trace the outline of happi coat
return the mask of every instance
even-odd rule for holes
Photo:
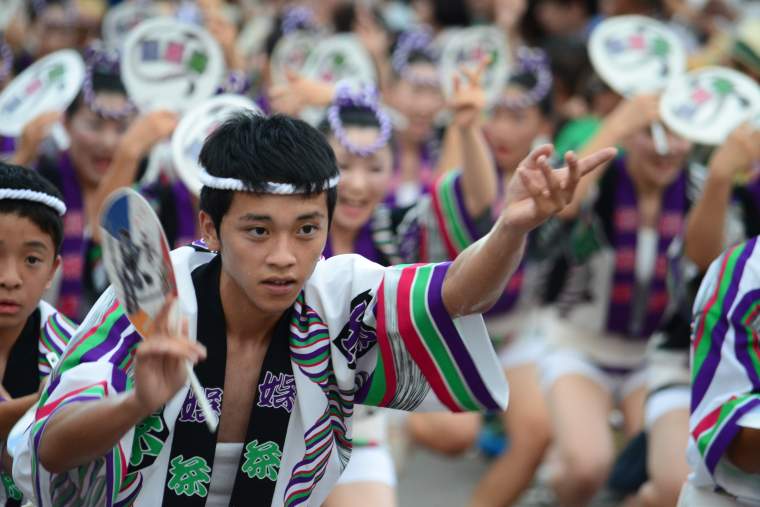
[[[403,409],[504,410],[509,390],[479,314],[452,319],[443,304],[442,287],[450,263],[382,267],[357,255],[339,255],[319,262],[291,309],[280,319],[263,363],[247,435],[230,503],[282,506],[322,505],[351,455],[352,419],[355,404]],[[105,457],[63,474],[50,474],[38,462],[36,453],[49,418],[68,403],[103,399],[133,388],[134,351],[141,340],[109,288],[90,311],[52,375],[50,385],[43,395],[27,442],[32,464],[30,477],[18,479],[30,485],[39,506],[66,505],[204,505],[213,470],[215,437],[209,433],[189,387],[182,388],[162,409],[129,431]],[[219,292],[220,256],[200,247],[185,247],[171,252],[183,311],[190,316],[190,332],[208,347],[208,358],[195,369],[215,412],[222,413],[226,336]]]

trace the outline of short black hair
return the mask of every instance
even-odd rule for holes
[[[434,22],[439,28],[460,27],[466,27],[472,24],[471,15],[466,0],[429,0],[432,6]]]
[[[351,33],[355,31],[357,20],[357,7],[355,3],[351,1],[345,1],[336,6],[332,14],[332,22],[335,33]],[[372,6],[369,10],[369,14],[373,17],[374,21],[384,30],[388,33],[388,26],[379,8]]]
[[[31,1],[27,2],[26,11],[29,21],[34,22],[42,15],[47,7],[55,6],[59,6],[66,9],[66,4],[64,0],[47,0],[43,2],[37,2]]]
[[[344,127],[357,127],[380,128],[380,122],[372,109],[366,107],[356,106],[345,106],[340,108],[339,113],[339,117],[341,122]],[[333,134],[330,124],[326,116],[319,124],[319,129],[324,135],[329,137]]]
[[[410,51],[406,60],[407,65],[416,64],[427,64],[437,68],[438,62],[438,56],[431,51],[423,49],[414,49]],[[394,43],[392,53],[396,50],[400,42],[401,38],[399,35]],[[392,70],[392,76],[397,79],[401,77],[394,67]]]
[[[55,254],[59,255],[63,237],[63,220],[56,210],[47,205],[33,201],[20,199],[0,199],[0,214],[13,214],[30,220],[45,233],[49,235],[55,248]],[[0,188],[5,189],[31,190],[49,195],[63,201],[61,194],[52,183],[35,171],[21,166],[0,162]]]
[[[375,113],[375,111],[367,107],[359,106],[345,106],[340,108],[339,112],[339,116],[341,123],[344,127],[373,128],[381,129],[381,125]],[[318,127],[320,131],[329,139],[334,133],[326,116],[320,123]],[[393,133],[391,133],[391,137],[388,142],[389,145],[393,146]]]
[[[268,117],[260,116],[247,111],[236,114],[226,121],[206,139],[199,156],[200,165],[212,176],[242,180],[252,192],[263,191],[266,182],[286,183],[305,190],[306,197],[324,192],[324,185],[339,174],[335,156],[324,135],[306,122],[279,114]],[[210,216],[218,233],[224,215],[228,212],[234,195],[233,191],[215,189],[205,186],[201,190],[200,209]],[[337,198],[337,188],[327,189],[328,221],[331,221]]]
[[[120,74],[116,73],[109,69],[101,68],[96,67],[93,71],[92,76],[92,88],[94,93],[112,93],[127,96],[126,88],[121,79]],[[81,107],[84,103],[84,93],[80,91],[73,102],[66,108],[65,114],[66,118],[71,118]]]
[[[523,72],[512,75],[508,80],[508,85],[514,85],[526,90],[533,89],[537,83],[537,79],[536,75],[530,72]],[[551,118],[554,112],[552,89],[550,88],[546,94],[535,104],[541,113],[546,118]]]

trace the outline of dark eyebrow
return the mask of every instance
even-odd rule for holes
[[[272,217],[268,215],[260,215],[249,213],[244,215],[239,219],[242,221],[267,221],[271,222],[272,221]]]
[[[38,250],[47,251],[48,249],[47,245],[44,242],[32,240],[33,241],[28,241],[24,243],[24,246],[28,248],[32,248]]]
[[[305,214],[297,216],[297,220],[301,221],[304,220],[312,220],[320,218],[324,218],[325,215],[321,212],[317,211],[314,212]]]
[[[249,213],[244,215],[239,219],[242,221],[259,221],[272,222],[273,220],[270,215],[261,215]],[[320,218],[324,218],[325,215],[322,212],[316,211],[315,212],[307,213],[298,216],[297,219],[299,221],[308,220],[312,220]]]

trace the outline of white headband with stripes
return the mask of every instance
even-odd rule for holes
[[[242,191],[252,191],[249,185],[241,180],[233,178],[223,178],[210,175],[205,169],[201,169],[199,176],[201,183],[205,186],[219,190]],[[293,194],[301,194],[306,193],[306,189],[291,184],[283,183],[267,182],[262,185],[262,189],[254,191],[269,194],[286,195]],[[339,176],[335,176],[324,183],[322,190],[326,190],[335,187],[339,181]]]
[[[49,194],[42,192],[25,189],[18,189],[0,188],[0,200],[8,199],[15,200],[25,200],[40,203],[54,209],[61,217],[66,213],[66,207],[63,201]]]

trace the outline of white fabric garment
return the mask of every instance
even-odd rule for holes
[[[381,483],[391,487],[395,487],[397,482],[395,467],[388,447],[384,446],[378,447],[366,447],[354,449],[348,465],[339,479],[337,485],[344,485],[359,482],[372,482]]]
[[[730,249],[712,263],[703,280],[693,308],[692,341],[692,382],[690,427],[687,457],[692,473],[688,480],[699,490],[712,491],[719,488],[732,497],[740,500],[739,505],[760,505],[760,475],[745,473],[732,464],[726,454],[730,444],[740,430],[742,417],[748,413],[760,411],[760,395],[757,390],[757,373],[755,365],[758,360],[757,346],[759,321],[753,309],[760,303],[760,252],[756,238]]]
[[[217,443],[214,458],[214,466],[208,496],[206,503],[206,507],[225,507],[229,506],[231,496],[237,472],[237,468],[244,445],[241,441],[241,443]]]
[[[651,280],[655,269],[657,257],[658,232],[653,228],[647,227],[641,227],[638,232],[636,251],[636,256],[635,273],[637,282],[642,285],[647,285]]]
[[[505,410],[509,390],[480,314],[451,319],[443,304],[442,287],[449,264],[427,264],[385,268],[356,255],[340,255],[318,262],[294,306],[289,338],[291,361],[296,390],[284,446],[279,452],[272,505],[320,506],[339,478],[350,455],[354,403],[401,409]],[[181,389],[160,412],[167,435],[153,435],[161,442],[147,465],[131,474],[109,473],[106,464],[130,463],[135,442],[133,427],[107,455],[65,474],[50,474],[39,462],[33,443],[43,437],[48,417],[68,402],[103,399],[128,390],[133,361],[109,361],[113,357],[129,359],[140,338],[109,290],[98,300],[76,334],[61,363],[67,367],[56,370],[23,452],[32,454],[32,478],[39,506],[50,506],[64,492],[76,495],[83,507],[108,506],[130,498],[135,507],[154,507],[166,488],[175,425],[190,388]],[[214,253],[184,246],[171,253],[183,312],[191,317],[188,328],[193,339],[196,333],[197,301],[191,275],[194,269],[215,259]],[[444,350],[450,367],[441,364],[427,351],[434,345]],[[205,496],[205,488],[194,488],[192,495]],[[412,351],[405,344],[414,340],[421,345]],[[374,375],[381,363],[385,375]],[[456,391],[452,382],[467,387]],[[86,335],[97,339],[79,340]]]

